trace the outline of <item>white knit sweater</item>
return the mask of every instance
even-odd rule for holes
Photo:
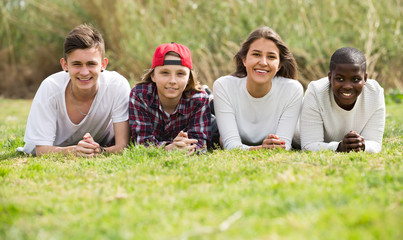
[[[216,80],[213,87],[215,112],[219,131],[223,142],[224,148],[229,149],[239,148],[242,149],[247,149],[251,146],[261,145],[263,140],[270,134],[274,134],[285,140],[287,150],[291,148],[291,142],[302,105],[303,89],[301,84],[295,80],[282,77],[274,77],[272,80],[272,86],[269,92],[263,97],[259,98],[255,98],[250,95],[246,87],[247,77],[241,78],[230,76],[225,76]]]
[[[370,152],[380,152],[382,147],[382,140],[385,123],[385,106],[383,88],[374,80],[368,79],[363,88],[362,92],[357,99],[353,109],[347,111],[339,107],[335,101],[334,96],[328,79],[327,77],[316,81],[312,81],[308,86],[307,90],[304,97],[300,123],[301,147],[305,150],[317,151],[323,149],[329,149],[335,151],[345,135],[350,131],[355,131],[365,138],[365,151]]]

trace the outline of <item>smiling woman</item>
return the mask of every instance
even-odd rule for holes
[[[251,44],[248,52],[245,58],[242,59],[244,65],[246,69],[247,75],[247,83],[246,87],[248,91],[253,97],[258,98],[265,96],[269,92],[271,88],[271,80],[277,73],[280,68],[280,59],[279,50],[276,44],[272,41],[264,38],[260,38]]]
[[[229,149],[262,149],[282,148],[289,150],[302,103],[303,87],[297,80],[297,68],[293,55],[277,33],[268,27],[260,27],[251,33],[246,41],[242,44],[241,48],[234,58],[236,65],[236,71],[231,75],[225,76],[216,80],[213,87],[215,113],[219,130],[224,148]]]

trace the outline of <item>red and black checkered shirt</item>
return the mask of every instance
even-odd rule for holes
[[[133,142],[139,144],[150,145],[155,145],[159,146],[171,143],[180,131],[187,132],[189,139],[198,139],[197,149],[201,149],[206,148],[207,144],[211,137],[211,125],[210,127],[211,117],[208,95],[204,92],[191,91],[188,98],[183,94],[175,111],[171,114],[166,113],[162,108],[159,100],[155,83],[137,85],[133,88],[130,95],[129,110],[129,120]]]

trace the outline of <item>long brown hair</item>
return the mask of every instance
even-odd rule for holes
[[[202,91],[201,85],[200,84],[194,71],[190,69],[190,73],[188,82],[186,87],[184,91],[185,94],[187,94],[191,91],[195,91],[199,92]],[[155,67],[151,69],[147,70],[145,74],[143,75],[141,80],[137,85],[141,84],[152,83],[153,82],[151,77],[154,72]],[[177,53],[173,52],[168,52],[165,56],[169,55],[173,56],[180,57]]]
[[[236,65],[236,71],[230,75],[238,77],[243,77],[247,76],[246,68],[243,63],[243,59],[245,59],[249,50],[251,44],[257,40],[263,38],[273,41],[279,49],[280,57],[280,68],[276,75],[276,76],[280,76],[293,79],[297,79],[298,75],[297,65],[292,53],[286,45],[281,38],[274,30],[267,26],[263,26],[256,29],[250,34],[246,41],[242,43],[241,48],[234,57],[234,61]]]

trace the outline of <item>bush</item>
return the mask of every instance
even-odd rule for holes
[[[401,25],[401,9],[399,0],[353,2],[345,0],[336,1],[328,0],[277,1],[271,0],[198,1],[156,0],[151,1],[133,0],[122,1],[104,0],[70,1],[60,0],[1,0],[0,5],[1,9],[0,50],[0,77],[5,80],[0,82],[0,96],[9,97],[32,97],[40,83],[48,74],[61,70],[59,60],[62,56],[62,46],[65,35],[74,27],[82,23],[91,23],[104,34],[109,62],[108,69],[119,71],[133,82],[138,81],[145,69],[149,68],[153,52],[159,44],[173,41],[187,45],[192,51],[194,64],[200,80],[211,87],[216,78],[231,73],[234,69],[232,59],[240,44],[252,30],[261,25],[268,25],[277,31],[293,52],[298,63],[300,71],[299,80],[306,86],[309,81],[319,79],[327,74],[329,58],[336,49],[346,46],[356,47],[362,50],[367,58],[369,77],[377,79],[384,88],[402,89],[402,49],[397,47],[402,42]]]

